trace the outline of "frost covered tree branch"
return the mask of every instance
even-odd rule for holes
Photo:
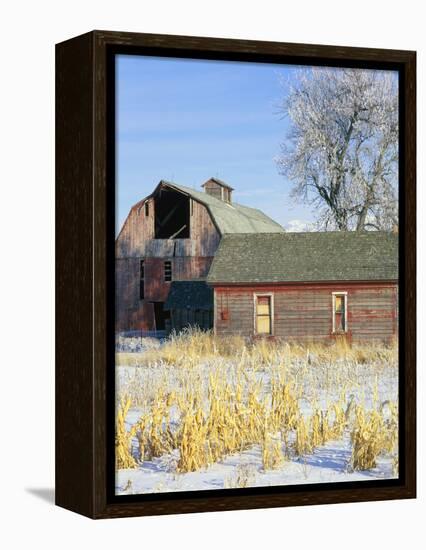
[[[289,118],[290,128],[277,161],[280,172],[293,183],[293,196],[314,207],[318,214],[317,225],[322,229],[355,230],[359,231],[375,229],[389,230],[398,224],[398,93],[396,76],[390,72],[354,69],[309,68],[297,71],[289,92],[279,109]]]

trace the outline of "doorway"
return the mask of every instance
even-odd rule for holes
[[[155,325],[155,330],[162,331],[166,329],[166,321],[170,319],[170,312],[164,310],[164,302],[153,302],[154,307]]]

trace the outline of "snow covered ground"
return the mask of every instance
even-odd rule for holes
[[[351,467],[352,446],[348,429],[339,441],[330,441],[302,457],[298,457],[293,453],[288,453],[282,465],[276,469],[265,471],[263,467],[261,445],[254,445],[242,452],[227,456],[218,462],[195,472],[179,473],[175,470],[179,459],[179,451],[175,450],[171,453],[139,463],[135,469],[121,469],[116,472],[116,494],[121,495],[247,487],[257,487],[335,482],[359,481],[395,478],[392,456],[379,457],[376,468],[365,471],[353,471]],[[397,368],[372,369],[368,364],[351,365],[343,363],[338,367],[330,366],[329,371],[320,375],[317,385],[314,378],[318,376],[314,368],[307,390],[314,388],[316,401],[322,407],[338,399],[341,388],[330,389],[327,385],[334,368],[348,369],[348,379],[352,368],[357,370],[354,379],[365,381],[361,387],[353,386],[348,391],[355,403],[362,403],[369,409],[375,399],[379,403],[397,399],[398,385]],[[137,421],[147,406],[149,395],[160,384],[164,384],[165,376],[171,389],[180,386],[185,376],[193,376],[188,372],[159,365],[145,366],[117,366],[117,384],[118,392],[132,395],[134,405],[127,414],[126,423],[127,430]],[[300,410],[304,416],[312,414],[311,401],[312,396],[306,395],[300,401]],[[204,379],[214,366],[207,362],[198,371]],[[260,370],[256,375],[262,377],[266,392],[269,384],[268,374]],[[132,443],[132,455],[138,459],[138,445],[136,437]],[[127,348],[120,341],[120,351]],[[134,346],[135,351],[141,351],[141,346]]]
[[[116,477],[116,495],[219,489],[245,486],[256,487],[334,482],[359,481],[378,479],[389,479],[395,477],[392,472],[392,464],[390,458],[380,458],[376,469],[360,472],[350,471],[351,447],[349,437],[345,437],[341,442],[329,442],[323,447],[316,449],[315,452],[302,458],[295,458],[285,461],[282,467],[276,470],[263,471],[260,445],[256,445],[251,449],[231,456],[201,471],[186,473],[177,473],[173,471],[177,461],[177,456],[167,456],[143,463],[138,469],[118,470]]]

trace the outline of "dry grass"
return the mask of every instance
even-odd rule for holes
[[[313,448],[311,441],[314,437],[309,435],[309,427],[311,422],[305,420],[303,416],[299,416],[296,426],[295,435],[296,435],[295,440],[294,448],[296,455],[301,456],[312,452]]]
[[[135,468],[137,464],[131,453],[131,441],[137,429],[133,426],[128,432],[125,425],[125,419],[131,405],[131,401],[130,398],[123,397],[119,405],[116,416],[115,454],[116,460],[116,469],[127,468]]]
[[[333,345],[273,343],[263,340],[250,345],[240,337],[218,338],[200,331],[188,331],[174,336],[158,349],[151,349],[142,354],[120,354],[120,363],[129,356],[136,356],[134,364],[142,367],[119,384],[124,395],[117,407],[116,448],[117,468],[134,468],[142,461],[178,452],[176,472],[198,471],[234,453],[239,453],[255,445],[260,445],[264,470],[280,468],[288,457],[307,455],[331,440],[338,440],[350,433],[353,446],[352,465],[354,469],[373,469],[380,455],[392,455],[397,469],[397,448],[398,418],[396,404],[385,400],[379,390],[379,381],[384,374],[396,376],[397,346],[349,346],[344,340]],[[143,411],[139,419],[127,432],[124,421],[132,405]],[[132,455],[132,443],[136,440],[139,450],[138,456]]]
[[[376,467],[378,457],[385,453],[393,455],[394,471],[397,466],[398,420],[398,415],[396,403],[383,403],[379,410],[373,410],[368,412],[362,407],[357,407],[355,414],[356,420],[351,435],[353,445],[352,460],[352,465],[355,470],[368,470]],[[390,416],[384,415],[384,407],[387,405],[390,409]]]
[[[314,341],[301,344],[296,342],[286,343],[278,340],[272,341],[261,339],[251,342],[238,335],[232,336],[213,336],[211,332],[201,330],[197,328],[188,328],[177,334],[173,333],[162,346],[150,348],[143,352],[135,353],[117,352],[116,357],[116,365],[129,366],[148,366],[164,364],[176,367],[188,367],[196,365],[200,360],[207,360],[217,358],[234,358],[243,354],[247,363],[259,367],[276,362],[277,359],[286,361],[290,359],[306,360],[308,364],[313,362],[321,364],[343,361],[355,362],[360,365],[378,361],[391,362],[397,359],[398,350],[396,341],[390,346],[376,345],[350,345],[345,338],[336,339],[333,345],[325,345]]]
[[[116,354],[116,363],[120,365],[139,366],[149,366],[160,363],[177,367],[183,367],[187,368],[191,366],[198,360],[219,357],[233,357],[246,347],[246,342],[242,337],[238,336],[227,337],[223,338],[213,337],[210,332],[203,331],[197,328],[188,328],[177,334],[173,332],[161,347],[148,349],[144,352],[132,353],[120,352]]]

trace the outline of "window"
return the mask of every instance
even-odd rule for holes
[[[149,215],[149,203],[148,201],[144,203],[145,215],[147,218]]]
[[[255,330],[256,334],[261,334],[272,335],[272,295],[255,295]]]
[[[167,283],[168,282],[172,281],[172,262],[170,261],[165,261],[164,264],[164,279]]]
[[[139,296],[140,300],[143,300],[144,298],[144,260],[140,260],[140,268],[139,287]]]
[[[161,188],[154,198],[153,213],[156,239],[186,239],[190,238],[190,196],[167,188]]]
[[[206,193],[220,200],[222,200],[222,189],[224,189],[220,186],[215,185],[213,186],[206,186]]]
[[[347,330],[347,293],[336,293],[338,292],[332,294],[333,318],[333,333],[345,333]]]

